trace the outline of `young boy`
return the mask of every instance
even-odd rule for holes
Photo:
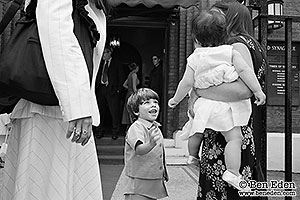
[[[159,128],[160,124],[156,120],[159,113],[159,98],[156,92],[147,88],[140,88],[129,97],[127,104],[128,104],[129,112],[136,117],[134,123],[129,127],[125,141],[125,173],[128,179],[124,194],[125,196],[125,200],[136,199],[160,199],[168,196],[164,181],[168,181],[168,177],[165,162],[165,154],[163,142],[163,136]]]

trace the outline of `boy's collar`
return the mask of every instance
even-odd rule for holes
[[[151,122],[147,120],[140,118],[136,119],[141,123],[149,130],[153,127],[151,126],[157,126],[155,127],[161,126],[161,124],[155,121]]]

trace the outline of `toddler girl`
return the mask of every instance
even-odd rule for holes
[[[196,48],[192,54],[188,57],[186,69],[183,77],[179,84],[174,97],[169,100],[168,105],[173,108],[182,100],[193,87],[202,89],[228,82],[232,82],[240,77],[252,91],[256,98],[255,104],[262,105],[265,103],[266,97],[262,90],[253,70],[250,67],[243,59],[239,52],[235,50],[231,45],[224,45],[227,37],[226,30],[226,19],[222,14],[216,11],[204,11],[194,18],[192,24],[192,34],[195,42]],[[250,99],[236,102],[223,102],[202,98],[198,98],[194,105],[194,111],[195,115],[194,119],[190,119],[184,127],[184,135],[188,140],[188,148],[190,156],[187,163],[193,163],[198,162],[198,155],[200,146],[203,136],[204,128],[210,128],[217,131],[221,131],[227,142],[224,153],[225,157],[226,170],[223,175],[223,179],[235,187],[240,190],[249,190],[249,187],[241,188],[239,182],[243,181],[239,172],[241,157],[241,152],[242,136],[240,128],[248,123],[251,113],[251,106]]]

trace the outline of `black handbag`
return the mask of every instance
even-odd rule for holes
[[[20,97],[35,103],[46,105],[58,105],[58,101],[55,94],[46,69],[37,30],[37,25],[34,19],[27,20],[25,17],[18,21],[14,30],[6,46],[5,47],[0,59],[0,86],[1,94],[0,96],[5,95]]]
[[[15,103],[16,99],[23,98],[32,102],[44,105],[58,105],[58,100],[56,96],[48,74],[46,69],[38,33],[38,29],[35,17],[36,0],[32,0],[29,6],[27,7],[25,16],[16,22],[16,26],[0,57],[0,98],[6,100],[9,98],[13,99],[12,103]],[[93,43],[91,42],[91,34],[89,29],[90,23],[85,20],[86,17],[81,17],[81,11],[74,9],[72,16],[74,23],[74,32],[78,40],[83,52],[88,68],[90,80],[92,78],[93,62],[92,58],[93,52]],[[73,1],[73,7],[76,7],[76,1]],[[23,2],[23,0],[13,0],[16,1]],[[7,101],[6,104],[10,104]],[[14,16],[15,12],[11,18]]]
[[[27,14],[16,22],[15,28],[0,57],[0,98],[15,97],[14,99],[24,98],[25,99],[37,103],[45,105],[58,105],[58,101],[55,94],[46,69],[38,34],[37,26],[35,18],[30,18]],[[21,5],[23,0],[18,0],[16,5]]]

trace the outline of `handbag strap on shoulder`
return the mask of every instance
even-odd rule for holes
[[[3,17],[0,23],[0,34],[2,34],[2,33],[5,29],[9,23],[15,15],[18,10],[19,10],[22,5],[24,1],[25,0],[13,0],[11,4],[6,12]]]

